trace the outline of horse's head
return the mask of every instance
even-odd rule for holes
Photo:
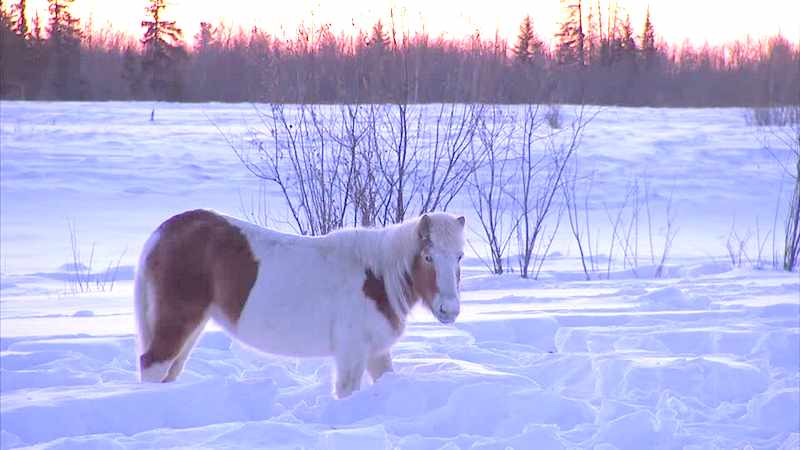
[[[460,311],[460,264],[463,254],[465,220],[463,216],[455,216],[445,213],[430,213],[421,216],[416,229],[420,250],[415,258],[412,269],[412,278],[414,290],[441,323],[449,324],[455,321]]]

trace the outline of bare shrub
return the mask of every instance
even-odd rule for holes
[[[761,125],[758,132],[764,147],[771,155],[793,182],[793,191],[789,198],[784,223],[783,270],[793,271],[800,266],[800,104],[768,108],[753,113],[754,120],[752,124]],[[783,154],[788,152],[790,156],[788,166],[784,161]]]
[[[665,219],[666,223],[664,229],[664,240],[658,264],[654,274],[656,278],[662,277],[664,272],[664,268],[673,244],[675,238],[679,230],[676,225],[676,214],[672,207],[672,195],[669,196],[665,211]]]
[[[482,105],[442,105],[434,120],[427,120],[425,106],[398,103],[387,105],[344,105],[334,106],[300,105],[293,107],[271,104],[268,111],[257,110],[263,128],[253,129],[241,144],[218,129],[246,168],[259,179],[278,187],[289,213],[288,224],[301,234],[321,235],[346,225],[381,225],[403,221],[409,214],[446,209],[467,182],[479,163],[469,155]],[[250,207],[243,210],[253,213],[256,222],[264,220],[262,200],[251,201]]]
[[[504,258],[510,242],[519,220],[508,212],[507,206],[512,200],[508,186],[512,183],[516,173],[510,160],[512,141],[514,133],[515,119],[514,115],[496,106],[488,108],[478,125],[478,143],[472,154],[472,161],[484,161],[479,170],[473,171],[469,188],[469,197],[480,225],[480,235],[490,250],[490,262],[483,262],[492,273],[501,274],[507,269],[504,265]]]
[[[578,197],[578,180],[579,166],[576,158],[576,163],[572,165],[570,174],[566,177],[562,187],[562,191],[571,234],[577,244],[582,268],[587,281],[591,279],[591,273],[597,272],[597,262],[592,252],[592,245],[588,204],[593,185],[593,174],[587,177],[585,184],[582,209]]]
[[[793,106],[776,106],[772,107],[757,107],[751,108],[745,112],[745,120],[748,125],[761,127],[768,126],[775,126],[782,127],[794,125],[800,123],[800,108]]]
[[[646,252],[641,252],[641,247],[645,245],[649,246],[649,262],[653,270],[653,276],[662,277],[671,251],[673,242],[679,230],[676,225],[676,213],[673,208],[671,195],[665,206],[664,221],[659,228],[664,237],[660,249],[656,252],[656,239],[650,201],[650,189],[648,183],[635,179],[629,185],[624,198],[616,209],[603,202],[604,210],[610,229],[608,239],[602,239],[600,230],[595,232],[596,238],[592,241],[589,205],[593,175],[587,176],[585,182],[588,186],[585,190],[582,208],[579,203],[578,190],[578,172],[576,164],[572,169],[572,175],[563,182],[563,192],[572,235],[578,247],[582,270],[587,280],[595,278],[610,278],[612,270],[616,268],[614,262],[616,254],[621,253],[622,270],[630,268],[634,276],[639,277],[641,260],[648,260]],[[601,269],[598,260],[598,249],[600,240],[609,242],[605,271]],[[641,235],[643,226],[647,234],[647,244],[642,243],[645,239]],[[644,219],[640,218],[644,210],[645,215]]]
[[[258,178],[273,183],[278,186],[291,216],[291,224],[300,234],[317,235],[325,234],[344,225],[348,209],[352,200],[350,188],[352,184],[354,157],[342,143],[330,138],[329,121],[321,107],[312,105],[301,105],[289,112],[284,105],[272,104],[268,113],[257,109],[265,130],[251,130],[250,138],[245,145],[239,146],[229,143],[246,168]]]
[[[546,110],[544,114],[545,119],[548,125],[552,129],[561,129],[562,125],[561,109],[560,105],[552,103],[553,104],[548,104]]]
[[[249,221],[263,227],[269,227],[275,219],[270,213],[270,206],[267,200],[268,196],[266,186],[264,182],[259,182],[257,192],[249,195],[249,198],[245,201],[240,188],[239,193],[239,210],[243,217]]]
[[[420,213],[439,209],[446,210],[485,158],[485,152],[474,153],[473,144],[476,134],[480,133],[481,143],[485,148],[487,135],[496,133],[496,138],[507,141],[500,145],[506,145],[511,136],[500,137],[505,134],[503,129],[495,129],[495,125],[490,125],[493,131],[488,131],[485,112],[486,106],[478,104],[445,104],[440,106],[433,125],[433,130],[429,130],[425,140],[429,144],[424,147],[423,162],[414,178],[422,187],[420,194]],[[490,114],[503,122],[502,127],[507,128],[513,124],[506,123],[506,119],[513,122],[513,117],[503,113],[497,106],[489,107]]]
[[[794,182],[794,190],[789,205],[785,222],[784,235],[784,250],[783,269],[787,271],[794,271],[800,264],[800,178],[796,176]],[[797,169],[800,174],[800,156],[797,157],[798,165]]]
[[[552,211],[554,197],[562,184],[565,172],[572,157],[579,147],[583,131],[596,113],[588,116],[583,106],[578,107],[568,129],[556,131],[542,127],[547,122],[539,106],[529,105],[523,109],[521,142],[519,160],[519,188],[515,194],[516,204],[520,219],[517,229],[517,242],[519,250],[519,261],[520,275],[524,278],[529,277],[533,268],[541,267],[541,261],[536,261],[545,257],[548,245],[543,247],[546,228],[545,223]],[[558,231],[556,227],[551,232],[552,237]]]
[[[92,242],[90,254],[88,260],[84,261],[81,255],[81,247],[77,225],[71,220],[67,223],[69,236],[71,256],[71,262],[67,265],[70,273],[66,280],[69,294],[76,294],[88,292],[110,292],[114,289],[119,273],[121,262],[128,249],[126,247],[115,261],[110,261],[104,272],[94,273],[93,268],[95,261],[96,242]]]

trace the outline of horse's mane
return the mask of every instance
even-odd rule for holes
[[[329,239],[337,240],[341,250],[346,251],[343,247],[347,247],[358,261],[384,281],[384,286],[391,306],[399,318],[404,319],[408,313],[414,301],[409,282],[414,257],[418,254],[421,249],[416,230],[420,218],[416,217],[398,224],[391,225],[381,228],[354,228],[338,230],[328,235]]]

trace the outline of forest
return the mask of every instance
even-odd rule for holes
[[[393,12],[354,34],[334,33],[329,26],[300,26],[291,38],[280,38],[261,28],[245,29],[202,21],[198,33],[190,39],[182,33],[181,24],[168,19],[168,0],[142,0],[141,36],[132,36],[107,27],[97,28],[71,13],[73,0],[48,0],[48,16],[30,16],[25,0],[9,3],[0,1],[2,44],[2,78],[0,92],[2,99],[51,100],[137,100],[304,103],[562,103],[670,107],[770,106],[800,103],[800,44],[778,34],[768,38],[748,38],[720,45],[667,42],[658,35],[657,19],[647,12],[644,24],[632,24],[629,13],[617,6],[601,9],[601,4],[583,0],[562,1],[563,16],[555,36],[539,35],[536,16],[521,17],[517,37],[511,42],[501,37],[476,34],[459,39],[399,30]]]

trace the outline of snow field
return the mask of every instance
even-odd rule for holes
[[[2,338],[3,448],[37,444],[39,448],[139,448],[179,446],[290,448],[549,448],[732,448],[736,447],[775,448],[792,443],[798,433],[800,341],[793,275],[735,270],[718,275],[660,280],[627,279],[624,288],[593,292],[586,282],[531,282],[522,296],[505,296],[489,286],[497,279],[474,275],[464,296],[466,316],[454,327],[443,327],[422,311],[394,353],[397,372],[341,401],[330,396],[331,362],[324,359],[303,360],[260,355],[237,344],[216,328],[205,332],[179,382],[166,385],[137,384],[132,335],[77,334],[58,336],[10,336]],[[113,299],[83,298],[83,306],[111,301],[124,310],[125,294]],[[83,319],[66,315],[47,319],[55,324]],[[650,306],[657,298],[667,306],[655,310]],[[558,299],[549,296],[554,291],[565,291]],[[9,302],[30,302],[23,295]],[[58,299],[39,299],[58,305]],[[485,301],[492,292],[501,296]],[[596,308],[585,308],[588,299]],[[536,305],[549,305],[543,312]]]
[[[233,342],[213,324],[206,330],[178,382],[161,386],[136,383],[131,268],[148,233],[167,216],[194,207],[208,207],[235,214],[259,190],[207,118],[235,135],[258,123],[249,105],[158,105],[155,123],[148,122],[151,104],[3,102],[0,141],[0,241],[0,448],[121,449],[129,448],[494,449],[795,448],[800,444],[800,281],[797,274],[732,266],[724,252],[732,220],[743,234],[758,218],[762,233],[772,222],[780,186],[788,186],[777,165],[759,146],[738,110],[667,110],[608,108],[587,130],[581,149],[582,167],[594,173],[596,197],[590,205],[602,244],[598,256],[605,275],[608,230],[602,230],[607,210],[620,205],[633,178],[648,182],[656,211],[672,198],[680,230],[662,278],[655,278],[656,269],[645,257],[635,269],[614,260],[607,279],[585,280],[569,236],[558,236],[539,280],[523,280],[514,274],[490,277],[475,256],[465,258],[462,314],[455,326],[440,326],[427,312],[417,312],[403,340],[394,348],[395,372],[341,401],[331,399],[331,362],[326,359],[299,360],[258,354]],[[67,222],[76,224],[84,263],[96,242],[92,280],[103,280],[109,261],[122,260],[114,289],[74,293]],[[276,215],[281,215],[280,201],[267,186],[267,199]],[[474,221],[463,196],[453,206]]]

